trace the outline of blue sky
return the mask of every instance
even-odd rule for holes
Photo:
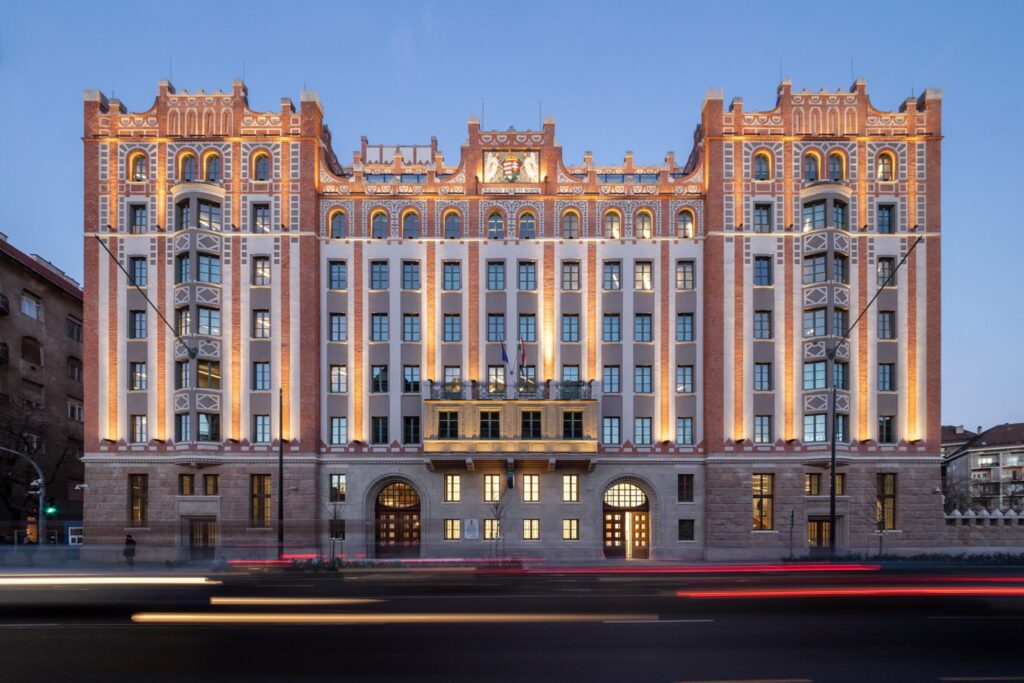
[[[944,89],[943,204],[943,422],[974,426],[1024,420],[1024,273],[1024,213],[1019,210],[1024,104],[1024,47],[1017,33],[1024,17],[1024,2],[984,2],[968,8],[963,2],[752,3],[542,2],[239,2],[156,3],[54,2],[6,2],[0,27],[0,227],[20,249],[41,254],[80,279],[82,214],[81,93],[87,87],[114,94],[133,111],[151,107],[159,80],[170,74],[177,89],[227,89],[243,70],[254,109],[278,109],[283,96],[296,102],[303,87],[318,90],[339,157],[347,163],[363,134],[372,142],[426,143],[435,134],[448,160],[457,159],[468,116],[484,111],[486,127],[535,127],[539,105],[557,120],[557,137],[570,164],[592,149],[597,163],[615,163],[633,149],[638,163],[660,163],[669,149],[685,160],[707,88],[724,88],[726,100],[742,96],[747,109],[773,107],[780,71],[797,89],[846,88],[855,76],[866,78],[874,105],[888,110],[928,86]]]

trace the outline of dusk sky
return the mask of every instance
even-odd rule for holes
[[[874,106],[889,110],[926,88],[943,89],[943,423],[975,426],[1024,420],[1024,272],[1024,213],[1020,212],[1024,101],[1023,2],[909,2],[807,3],[481,2],[270,3],[250,2],[157,3],[51,2],[6,2],[0,18],[0,180],[0,228],[19,249],[44,256],[76,278],[82,277],[82,90],[98,89],[123,101],[130,111],[147,110],[154,102],[158,80],[170,77],[177,90],[228,90],[244,70],[252,109],[279,110],[282,96],[298,102],[302,88],[318,91],[340,160],[349,164],[363,134],[373,143],[426,143],[434,134],[449,163],[457,161],[469,116],[484,113],[485,128],[536,128],[539,108],[554,119],[567,163],[580,163],[585,150],[592,150],[596,163],[617,163],[632,149],[638,163],[659,164],[670,149],[685,161],[707,88],[724,88],[726,101],[742,96],[746,109],[772,109],[780,73],[798,90],[848,88],[854,77],[864,77]]]

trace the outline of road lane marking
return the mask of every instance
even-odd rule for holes
[[[647,619],[640,620],[624,619],[616,619],[614,620],[607,620],[603,623],[610,624],[635,624],[639,623],[646,624],[683,623],[713,623],[714,619],[659,619],[655,621]]]
[[[416,624],[543,623],[601,622],[613,619],[657,621],[657,614],[606,614],[538,613],[389,613],[360,614],[356,613],[335,614],[321,613],[210,613],[141,612],[132,615],[132,622],[143,624],[300,624],[309,625]]]
[[[266,606],[279,605],[345,605],[379,603],[384,601],[379,599],[359,598],[297,598],[275,597],[210,597],[210,605],[244,605],[257,606],[262,605]]]
[[[222,582],[204,577],[157,576],[78,576],[18,577],[0,577],[0,586],[12,586],[16,587],[35,586],[78,586],[87,585],[102,586],[125,585],[218,585]]]
[[[812,679],[804,678],[799,678],[795,679],[721,679],[694,681],[681,681],[677,683],[813,683]]]

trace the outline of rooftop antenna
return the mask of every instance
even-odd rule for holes
[[[173,83],[173,60],[169,56],[168,61],[168,80]]]
[[[487,130],[484,123],[485,105],[485,100],[481,99],[481,109],[480,126],[482,130]]]
[[[782,59],[780,56],[779,61],[779,82],[781,83],[783,79],[782,72],[783,74],[782,67]]]
[[[245,81],[246,73],[246,67],[245,60],[243,57],[242,64],[242,79],[243,83]]]
[[[851,56],[850,60],[851,78],[851,82],[852,84],[855,80],[854,60]]]
[[[542,130],[543,128],[542,105],[542,101],[538,100],[538,130]]]

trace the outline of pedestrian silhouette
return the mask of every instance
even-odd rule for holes
[[[123,553],[129,568],[134,567],[134,560],[136,549],[136,542],[130,534],[126,535]]]

